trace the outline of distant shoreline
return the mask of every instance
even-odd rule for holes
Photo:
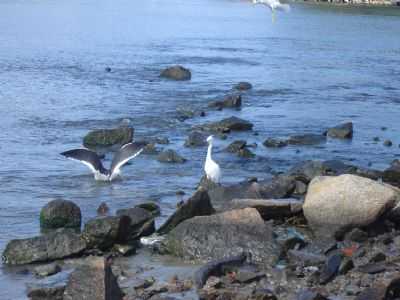
[[[360,7],[399,7],[400,9],[400,0],[345,0],[332,0],[328,1],[308,0],[294,0],[294,2],[299,3],[310,4],[314,4],[330,6],[339,6]]]

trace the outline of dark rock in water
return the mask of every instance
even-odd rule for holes
[[[113,70],[109,67],[107,67],[106,66],[105,71],[109,73],[110,72]]]
[[[295,199],[285,198],[287,199],[233,199],[230,206],[234,209],[237,209],[249,207],[257,209],[261,216],[264,220],[277,219],[293,216],[298,214],[302,212],[302,208],[303,202],[299,200]]]
[[[383,173],[383,179],[384,181],[394,185],[400,187],[400,160],[397,159],[392,162],[390,167],[386,169]]]
[[[320,134],[302,134],[304,135],[300,135],[290,136],[288,140],[287,139],[288,144],[295,145],[313,145],[320,144],[326,142],[326,138],[324,135]]]
[[[64,292],[64,296],[63,300],[86,300],[90,299],[97,300],[103,299],[108,300],[123,300],[123,294],[119,286],[116,278],[112,272],[110,263],[100,256],[89,260],[87,264],[80,266],[74,271],[71,274]]]
[[[58,285],[54,286],[43,286],[39,287],[31,288],[28,289],[27,297],[32,300],[64,300],[63,296],[65,288],[65,286],[63,285]]]
[[[162,152],[157,156],[157,160],[160,162],[171,163],[182,163],[186,162],[186,159],[181,156],[175,151],[171,149],[167,149]]]
[[[270,148],[279,148],[284,147],[288,145],[288,143],[287,141],[273,138],[267,138],[263,143],[264,146]]]
[[[246,147],[247,142],[244,140],[237,140],[233,142],[225,149],[228,152],[233,153],[237,153],[242,149]]]
[[[180,81],[190,80],[191,78],[191,74],[190,70],[183,67],[184,66],[177,65],[176,66],[172,66],[165,69],[161,72],[160,76],[166,78],[175,80]]]
[[[240,149],[238,153],[237,153],[239,157],[246,158],[254,158],[256,155],[247,148],[242,148],[244,149]]]
[[[383,144],[384,146],[391,147],[393,144],[391,140],[385,140]]]
[[[209,262],[197,270],[194,275],[194,282],[197,288],[202,288],[207,281],[210,276],[220,276],[224,275],[223,269],[227,267],[235,266],[239,266],[243,264],[246,260],[246,256],[243,252],[239,255],[235,256],[216,260]]]
[[[200,130],[216,132],[220,132],[241,131],[245,131],[252,130],[253,126],[253,124],[247,121],[233,116],[219,121],[202,125],[198,127]]]
[[[190,133],[184,144],[187,147],[202,147],[207,145],[207,141],[206,140],[207,136],[203,133],[198,131],[194,131]]]
[[[154,216],[159,216],[161,214],[161,210],[160,206],[153,202],[146,202],[137,205],[134,207],[139,207],[144,209],[151,213]]]
[[[102,202],[97,209],[97,212],[98,216],[104,216],[108,214],[109,213],[109,209],[108,205],[104,202]]]
[[[12,265],[27,264],[37,262],[44,262],[74,256],[82,253],[87,247],[85,240],[79,235],[72,230],[64,229],[62,230],[58,230],[47,234],[32,238],[12,240],[8,243],[3,253],[3,262]]]
[[[375,142],[379,142],[380,140],[380,138],[378,137],[374,137],[373,140]]]
[[[178,113],[177,119],[182,122],[188,119],[194,118],[196,114],[195,110],[185,107],[179,107],[176,109],[177,115]]]
[[[81,224],[81,211],[79,207],[75,203],[71,201],[58,199],[51,201],[44,206],[41,210],[40,215],[40,225],[42,229],[72,228],[80,228]]]
[[[277,250],[274,242],[271,225],[264,222],[256,209],[250,208],[244,209],[234,210],[209,216],[199,216],[186,220],[170,231],[165,241],[166,248],[170,253],[188,260],[197,259],[204,261],[213,260],[235,256],[245,253],[251,255],[251,262],[268,266],[276,262],[277,256]]]
[[[60,272],[61,271],[61,267],[58,264],[54,263],[50,263],[50,264],[43,265],[35,267],[34,270],[34,274],[39,277],[44,277],[53,275]]]
[[[352,138],[353,136],[353,124],[352,122],[348,122],[348,123],[341,124],[334,127],[328,129],[327,134],[327,136],[334,138],[339,138],[343,139],[348,138]]]
[[[323,268],[322,269],[319,280],[320,284],[325,284],[332,280],[338,273],[342,260],[343,256],[340,254],[334,254],[328,258]]]
[[[233,89],[240,90],[238,91],[243,91],[252,89],[252,87],[251,83],[247,82],[240,82],[236,84],[233,87]]]
[[[103,129],[95,130],[90,132],[84,137],[83,141],[83,145],[88,148],[92,149],[98,147],[109,147],[115,145],[123,145],[132,142],[134,131],[134,129],[130,127],[120,127],[113,129]]]
[[[225,108],[237,108],[241,107],[242,103],[242,98],[240,94],[235,94],[237,95],[229,95],[225,96],[223,100],[219,100],[213,101],[208,104],[209,107],[216,107],[220,109]]]
[[[84,229],[82,233],[83,238],[85,239],[89,248],[94,248],[102,250],[107,250],[112,247],[116,243],[123,243],[127,241],[128,234],[130,231],[130,225],[131,219],[126,216],[107,216],[105,217],[98,217],[90,220],[85,224]]]
[[[136,240],[142,236],[151,235],[155,230],[155,226],[153,218],[153,214],[149,211],[143,208],[139,207],[135,207],[133,208],[125,209],[121,209],[116,212],[117,216],[123,217],[121,216],[129,217],[130,221],[129,222],[129,229],[127,233],[127,241],[131,242]]]
[[[315,291],[309,290],[301,290],[298,294],[296,299],[299,300],[327,300],[329,299],[325,297],[321,294]]]
[[[316,266],[324,264],[327,258],[323,255],[312,253],[308,251],[304,250],[289,250],[287,254],[288,258],[291,263],[300,264],[305,267],[310,266]]]
[[[156,231],[160,234],[165,234],[169,232],[179,224],[187,219],[192,218],[196,216],[203,216],[213,214],[215,211],[211,204],[209,196],[207,191],[200,188],[195,193],[195,194],[176,210],[174,214],[170,216],[164,224]]]
[[[148,143],[143,149],[143,150],[142,154],[151,155],[156,155],[160,153],[160,151],[157,147],[155,143]]]

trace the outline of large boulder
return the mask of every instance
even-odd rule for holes
[[[251,260],[256,263],[270,266],[274,263],[277,257],[277,253],[273,238],[271,226],[264,222],[257,210],[253,208],[247,208],[243,209],[235,210],[209,216],[198,216],[187,220],[181,223],[168,234],[165,243],[167,249],[173,254],[188,260],[195,260],[207,261],[221,259],[239,255],[243,253],[250,254]]]
[[[169,163],[182,163],[186,162],[186,159],[180,155],[174,150],[171,149],[167,149],[162,152],[157,156],[157,160],[160,162]]]
[[[334,177],[316,177],[310,183],[303,208],[304,214],[309,224],[317,235],[322,235],[340,238],[348,231],[354,228],[367,226],[376,221],[384,214],[393,208],[400,199],[400,191],[391,186],[384,184],[365,178],[353,175],[346,174]]]
[[[129,234],[130,228],[131,219],[126,216],[107,216],[103,217],[98,217],[90,220],[85,224],[84,229],[82,233],[83,238],[85,239],[89,248],[94,248],[102,250],[107,250],[112,247],[116,243],[123,243],[127,242]]]
[[[242,98],[240,94],[234,94],[230,95],[226,95],[222,100],[217,100],[213,101],[208,104],[209,107],[214,107],[219,109],[228,108],[240,108],[242,104]]]
[[[166,234],[182,222],[195,216],[212,215],[215,211],[211,204],[209,196],[207,191],[201,188],[196,191],[194,195],[178,208],[173,215],[171,215],[163,225],[158,229],[158,233],[162,234]]]
[[[327,135],[328,136],[334,138],[339,138],[343,139],[348,138],[352,138],[353,136],[353,123],[351,122],[347,122],[328,129],[326,133]]]
[[[109,147],[115,145],[123,145],[132,142],[134,131],[132,127],[122,127],[111,129],[103,129],[95,130],[90,132],[84,137],[83,142],[84,146],[91,149],[99,147]]]
[[[198,126],[200,130],[215,132],[220,132],[239,131],[243,131],[252,130],[253,126],[254,125],[250,122],[233,116],[228,118],[227,118],[220,121],[210,123]]]
[[[72,272],[68,280],[68,282],[63,295],[63,300],[123,300],[123,294],[118,284],[117,279],[112,272],[110,263],[102,257],[92,258]]]
[[[207,136],[203,133],[198,131],[192,131],[189,135],[184,144],[187,147],[200,147],[208,145],[206,140]]]
[[[176,66],[172,66],[165,69],[160,73],[160,76],[166,78],[179,81],[190,80],[191,78],[191,74],[190,70],[183,67],[184,66],[177,65]]]
[[[74,202],[66,200],[58,199],[49,202],[41,209],[40,216],[40,228],[45,229],[70,228],[80,228],[81,224],[81,211],[79,207]]]
[[[155,225],[154,218],[153,214],[149,211],[143,208],[139,207],[133,207],[135,208],[121,209],[116,212],[117,216],[126,216],[130,218],[129,230],[127,240],[129,243],[138,239],[142,236],[151,235],[155,230]]]
[[[4,263],[14,265],[27,264],[31,263],[51,261],[77,255],[82,253],[86,249],[87,245],[83,238],[72,230],[65,229],[63,230],[59,230],[43,235],[37,237],[22,239],[11,240],[7,245],[2,255]]]

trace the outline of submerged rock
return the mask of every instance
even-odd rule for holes
[[[231,153],[238,153],[240,150],[245,148],[247,144],[248,143],[244,140],[237,140],[228,145],[228,147],[224,150]]]
[[[133,127],[121,127],[113,129],[103,129],[95,130],[90,132],[84,137],[83,141],[83,145],[88,148],[92,149],[98,147],[109,147],[115,145],[123,145],[132,142],[134,131]]]
[[[304,135],[300,135],[290,136],[287,142],[292,145],[313,145],[320,144],[326,142],[326,138],[324,135],[320,134],[302,134]]]
[[[238,91],[243,91],[252,89],[252,84],[248,82],[240,82],[236,84],[233,87],[233,89],[240,90]]]
[[[195,192],[195,194],[178,208],[173,215],[171,215],[163,225],[156,231],[160,234],[165,234],[169,232],[179,224],[185,220],[197,216],[212,215],[215,211],[211,204],[208,192],[203,189],[200,189]]]
[[[187,220],[181,223],[168,234],[166,241],[166,247],[170,253],[188,260],[196,259],[204,261],[215,260],[239,255],[243,253],[250,253],[252,262],[269,266],[275,262],[277,258],[277,251],[273,239],[272,228],[264,222],[257,210],[252,208],[246,208],[226,212],[209,216],[198,216]]]
[[[3,253],[3,261],[4,263],[13,265],[26,264],[37,262],[44,262],[69,257],[80,254],[86,249],[87,245],[84,239],[79,235],[73,232],[73,230],[63,229],[65,230],[58,230],[47,234],[32,238],[12,240],[8,243]]]
[[[232,117],[227,118],[220,121],[215,122],[202,125],[199,126],[199,129],[206,131],[219,132],[242,131],[245,131],[252,130],[253,126],[253,124],[252,123],[237,117],[232,116]]]
[[[264,146],[270,148],[279,148],[284,147],[288,145],[288,141],[283,140],[274,138],[267,138],[263,143]]]
[[[334,138],[339,138],[343,139],[348,138],[352,138],[353,136],[353,123],[351,122],[347,122],[328,129],[327,132],[327,136]]]
[[[198,131],[192,131],[189,135],[184,144],[187,147],[202,147],[207,145],[207,141],[206,140],[207,136],[203,133]]]
[[[373,181],[369,179],[353,175],[347,174],[335,177],[316,177],[310,183],[303,208],[304,214],[309,224],[316,233],[331,236],[338,238],[351,229],[357,227],[364,227],[374,222],[385,213],[392,209],[400,199],[400,192],[393,187]]]
[[[162,152],[157,156],[157,160],[160,162],[171,163],[182,163],[186,162],[186,159],[178,154],[177,152],[171,149],[167,149]]]
[[[66,200],[57,199],[49,202],[41,209],[40,216],[40,228],[45,229],[70,228],[80,228],[81,224],[81,211],[79,207],[74,202]]]
[[[123,294],[119,286],[116,278],[112,272],[110,263],[100,256],[95,258],[92,258],[85,264],[79,267],[74,271],[71,274],[64,292],[63,300],[85,300],[89,299],[98,300],[102,299],[109,300],[123,300]]]
[[[240,94],[236,94],[232,95],[228,95],[226,96],[221,100],[219,100],[213,101],[208,104],[209,107],[215,107],[220,109],[225,108],[237,108],[241,107],[242,103],[242,98]]]
[[[82,233],[83,238],[85,239],[89,248],[94,248],[102,250],[107,250],[112,247],[116,243],[123,243],[127,241],[129,230],[130,232],[130,226],[131,218],[124,216],[107,216],[105,217],[98,217],[90,220],[85,224],[84,229]]]
[[[192,75],[190,70],[179,65],[175,65],[167,68],[161,71],[160,76],[166,78],[179,81],[183,81],[190,80]]]

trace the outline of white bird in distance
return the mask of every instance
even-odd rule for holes
[[[272,20],[274,23],[275,19],[275,11],[277,10],[281,10],[286,12],[290,11],[290,5],[288,4],[283,4],[278,0],[253,0],[253,4],[262,4],[267,6],[271,9],[272,15]]]

